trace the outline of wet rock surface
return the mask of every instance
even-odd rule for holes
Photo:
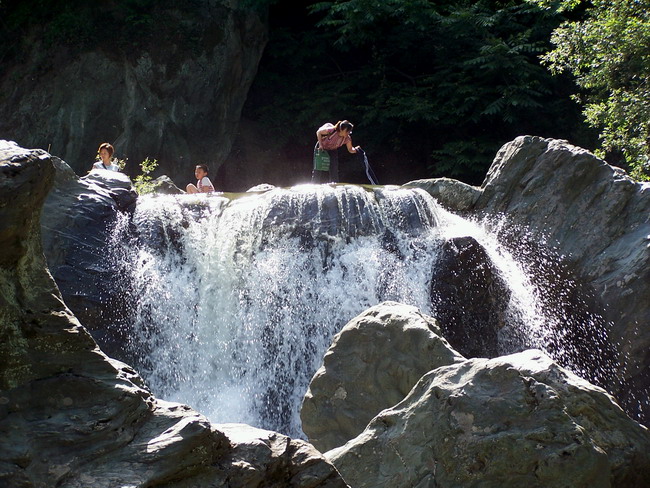
[[[111,234],[121,215],[126,215],[134,209],[137,196],[129,178],[122,173],[100,170],[94,170],[80,179],[65,162],[53,156],[52,160],[55,170],[52,188],[44,202],[41,217],[42,241],[49,268],[67,305],[100,343],[105,352],[120,359],[119,352],[125,331],[115,326],[122,311],[128,307],[127,299],[119,285],[119,269],[114,261],[107,259],[112,243]]]
[[[456,350],[466,357],[494,357],[500,354],[498,335],[507,322],[507,310],[510,292],[504,280],[498,273],[485,250],[476,240],[470,237],[457,237],[445,241],[441,246],[438,258],[434,265],[434,278],[431,284],[431,295],[436,318],[439,322],[442,329],[442,334]]]
[[[468,207],[466,197],[455,197],[453,192],[446,191],[445,206],[475,218],[493,220],[507,220],[509,224],[501,228],[501,238],[509,243],[514,252],[528,252],[533,271],[538,268],[538,277],[555,296],[548,299],[549,307],[555,307],[561,298],[566,302],[558,307],[558,315],[580,309],[579,317],[566,326],[571,342],[580,345],[605,342],[605,349],[615,346],[615,352],[601,351],[608,359],[604,367],[614,371],[615,380],[606,385],[617,397],[628,413],[646,422],[650,415],[650,404],[647,400],[650,389],[650,206],[650,184],[632,181],[622,170],[609,165],[586,150],[560,140],[529,136],[521,136],[503,146],[496,156],[473,206]],[[571,359],[574,364],[593,363],[593,354],[588,351]],[[437,180],[411,182],[426,189],[446,187]],[[588,322],[595,320],[599,323],[596,327]],[[526,247],[537,247],[531,253]],[[562,274],[563,279],[552,276]]]
[[[0,246],[3,250],[0,260],[0,485],[8,487],[94,487],[137,486],[194,487],[199,486],[346,487],[334,468],[312,446],[276,433],[254,430],[246,426],[225,426],[221,429],[187,406],[160,401],[153,396],[133,369],[106,356],[64,303],[45,264],[40,237],[40,212],[55,174],[52,158],[43,151],[22,149],[12,143],[0,140]]]

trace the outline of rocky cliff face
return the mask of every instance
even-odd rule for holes
[[[562,141],[523,135],[502,147],[497,155],[481,187],[477,188],[443,179],[418,181],[408,184],[426,189],[447,208],[480,218],[505,218],[509,224],[502,229],[504,239],[510,241],[513,248],[522,251],[532,242],[552,259],[538,259],[535,263],[538,277],[557,294],[569,297],[570,306],[576,309],[586,306],[602,317],[608,344],[615,348],[610,366],[623,381],[607,385],[629,413],[646,421],[650,416],[648,393],[650,384],[650,184],[632,181],[621,169],[614,168],[587,151]],[[581,320],[563,325],[566,341],[572,341],[571,347],[582,349],[575,362],[587,362],[608,353],[596,330],[590,330],[594,315],[585,314]],[[584,285],[581,295],[564,285],[573,283]],[[554,265],[556,258],[562,266]]]
[[[101,345],[103,351],[116,359],[127,360],[119,354],[120,345],[124,340],[125,331],[123,327],[116,327],[115,315],[126,306],[124,292],[116,285],[115,277],[119,271],[111,260],[106,259],[111,243],[111,231],[117,223],[118,215],[126,213],[134,207],[137,196],[129,178],[122,173],[107,171],[93,171],[80,179],[67,164],[56,157],[51,157],[55,170],[53,187],[44,201],[41,220],[43,249],[48,261],[48,266],[67,305]],[[109,323],[113,326],[103,326]]]
[[[199,413],[186,406],[160,401],[153,396],[133,369],[106,356],[67,307],[46,267],[41,245],[40,220],[41,206],[51,186],[55,170],[49,154],[38,150],[25,150],[12,143],[0,141],[0,327],[0,485],[4,487],[113,487],[117,486],[180,487],[210,486],[215,487],[346,487],[337,471],[308,443],[275,433],[240,425],[213,426]]]
[[[157,26],[153,37],[128,49],[118,49],[119,40],[126,34],[118,30],[96,34],[98,47],[88,50],[59,49],[53,54],[36,33],[29,33],[31,50],[26,58],[5,69],[0,77],[0,133],[26,147],[40,147],[60,156],[80,175],[89,171],[99,143],[107,141],[115,145],[117,158],[128,158],[127,172],[132,175],[140,172],[138,164],[146,157],[156,158],[164,171],[178,181],[193,180],[193,166],[199,162],[210,164],[214,172],[229,153],[243,104],[267,39],[265,20],[253,9],[240,9],[237,1],[202,0],[194,3],[192,8],[150,12]]]

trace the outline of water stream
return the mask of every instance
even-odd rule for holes
[[[424,313],[436,316],[430,293],[441,243],[455,236],[472,235],[483,247],[510,289],[509,322],[501,332],[503,353],[548,344],[548,311],[543,311],[538,292],[525,268],[485,225],[465,220],[441,209],[431,197],[422,190],[393,187],[325,186],[306,185],[260,193],[231,196],[157,196],[140,198],[132,219],[125,215],[115,228],[113,252],[120,265],[132,305],[123,313],[129,328],[128,354],[157,397],[189,404],[216,422],[242,422],[303,438],[298,411],[308,384],[336,332],[366,308],[389,299],[416,306]]]

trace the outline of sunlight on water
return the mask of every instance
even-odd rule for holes
[[[589,292],[578,285],[564,269],[561,256],[556,255],[543,237],[528,237],[526,232],[519,229],[513,232],[512,225],[505,216],[487,219],[477,222],[464,219],[441,209],[441,238],[446,239],[467,235],[474,237],[486,251],[491,261],[508,285],[510,296],[507,325],[499,331],[500,354],[507,354],[527,348],[536,348],[544,351],[565,367],[584,378],[602,387],[615,388],[620,382],[624,367],[616,357],[616,343],[605,333],[610,327],[593,308],[593,303],[589,303]],[[504,246],[503,240],[510,234],[517,235],[516,241]]]
[[[521,350],[522,346],[544,349],[548,341],[548,311],[544,311],[538,296],[538,290],[531,281],[530,273],[524,269],[524,263],[520,262],[509,250],[504,247],[497,237],[497,233],[494,228],[494,222],[477,222],[463,218],[441,209],[441,219],[444,223],[440,228],[440,238],[445,239],[464,236],[472,236],[484,248],[492,263],[508,285],[511,294],[508,306],[509,320],[508,325],[499,331],[499,340],[502,354],[507,354]]]
[[[437,209],[424,192],[387,187],[373,191],[351,186],[320,187],[307,185],[288,189],[278,189],[259,195],[244,195],[231,201],[219,196],[162,196],[141,198],[133,219],[136,237],[126,240],[120,252],[128,265],[131,292],[134,297],[131,354],[137,357],[137,366],[154,392],[162,398],[188,403],[216,422],[244,422],[301,437],[298,409],[307,386],[334,334],[349,320],[372,305],[390,299],[418,306],[424,313],[430,313],[429,287],[437,243],[435,238]]]
[[[449,238],[470,235],[484,247],[494,266],[510,287],[509,324],[498,333],[503,353],[520,350],[529,345],[542,348],[547,340],[546,317],[542,314],[538,295],[525,270],[483,224],[468,221],[440,209],[432,198],[422,190],[393,187],[365,188],[347,185],[327,186],[305,185],[258,194],[244,194],[232,199],[216,195],[191,195],[140,197],[132,222],[117,225],[114,238],[114,256],[120,260],[133,306],[126,312],[130,341],[127,352],[157,397],[189,404],[216,422],[241,422],[303,438],[298,415],[303,395],[333,337],[348,321],[369,307],[388,299],[416,306],[424,313],[436,315],[430,296],[440,242]]]

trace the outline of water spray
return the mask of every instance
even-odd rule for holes
[[[370,166],[368,160],[366,153],[360,147],[356,150],[362,155],[364,164],[365,166],[366,175],[372,185],[378,185],[377,178],[374,172]]]

